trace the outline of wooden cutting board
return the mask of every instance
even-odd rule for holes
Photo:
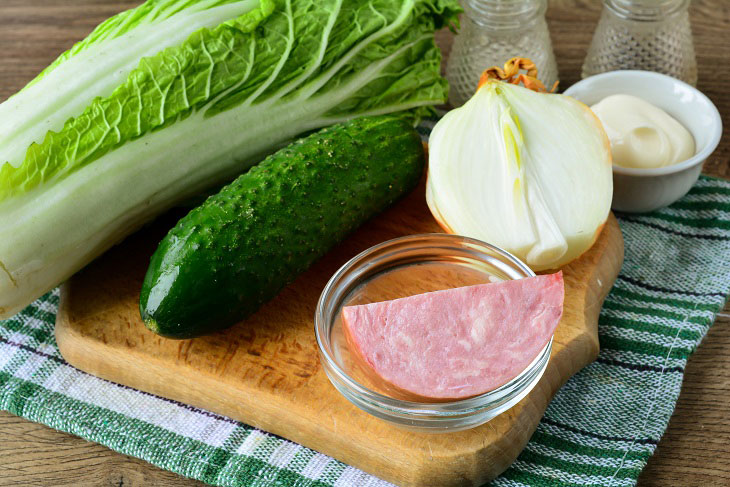
[[[445,434],[428,434],[405,431],[373,417],[350,404],[330,384],[320,364],[313,329],[313,315],[320,292],[332,274],[351,257],[378,242],[408,234],[440,231],[425,205],[423,184],[404,200],[364,226],[260,310],[256,315],[228,330],[207,337],[181,341],[160,338],[143,327],[138,310],[139,289],[150,257],[160,239],[181,215],[169,215],[125,240],[63,285],[55,335],[62,355],[74,367],[109,380],[225,415],[289,439],[402,486],[435,486],[480,485],[501,473],[516,458],[536,428],[553,394],[576,372],[595,359],[598,353],[597,318],[603,301],[617,275],[623,259],[623,241],[616,219],[611,215],[593,249],[564,269],[566,289],[564,316],[556,332],[551,359],[539,384],[521,403],[486,424],[470,430]]]

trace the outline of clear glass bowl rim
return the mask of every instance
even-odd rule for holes
[[[519,375],[498,388],[473,397],[454,401],[428,403],[403,400],[387,396],[372,390],[356,381],[343,370],[329,352],[329,347],[325,346],[325,334],[329,334],[332,326],[325,312],[325,306],[336,289],[342,277],[354,269],[367,264],[373,254],[378,254],[387,248],[410,243],[415,248],[424,247],[418,243],[427,240],[436,240],[443,244],[438,248],[450,247],[456,250],[463,250],[466,245],[497,254],[528,277],[536,275],[529,267],[512,254],[498,247],[476,239],[452,234],[429,233],[410,235],[389,240],[376,245],[358,254],[343,265],[330,279],[320,295],[315,312],[315,334],[320,355],[327,364],[322,364],[336,375],[337,380],[341,381],[359,399],[378,409],[400,416],[409,416],[426,418],[435,417],[462,416],[487,410],[493,406],[497,407],[536,383],[535,376],[540,377],[546,368],[552,349],[553,337],[535,358]],[[347,399],[352,400],[344,394]]]

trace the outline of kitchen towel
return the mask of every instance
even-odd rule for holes
[[[599,359],[574,376],[556,395],[531,440],[516,462],[494,482],[493,486],[633,486],[665,430],[679,394],[685,365],[724,305],[730,290],[730,182],[702,176],[688,195],[670,207],[645,215],[617,215],[625,240],[625,264],[601,311],[599,325],[601,348]],[[220,486],[302,487],[329,486],[383,487],[392,485],[305,447],[216,414],[135,390],[91,376],[68,365],[58,351],[53,330],[59,295],[57,289],[38,300],[17,316],[0,323],[0,408],[28,419],[79,436],[185,476]]]

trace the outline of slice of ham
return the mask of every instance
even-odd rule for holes
[[[342,313],[344,332],[350,348],[370,378],[383,388],[405,399],[424,401],[444,401],[468,398],[498,388],[517,376],[533,361],[550,340],[562,315],[564,292],[562,272],[549,275],[443,290],[382,302],[344,307]]]

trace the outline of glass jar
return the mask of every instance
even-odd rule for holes
[[[450,84],[450,93],[449,100],[452,106],[460,106],[474,94],[480,77],[483,71],[492,66],[501,66],[512,57],[522,57],[531,59],[538,68],[538,76],[548,89],[558,80],[557,68],[545,15],[547,0],[461,0],[466,14],[462,15],[460,33],[456,36],[448,62],[446,76]]]
[[[604,8],[582,68],[582,78],[607,71],[632,69],[653,71],[669,75],[682,80],[694,86],[697,81],[697,68],[688,11],[689,0],[604,0]]]

